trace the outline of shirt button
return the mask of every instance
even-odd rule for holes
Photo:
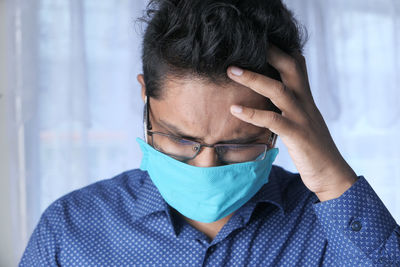
[[[356,232],[360,231],[362,227],[362,225],[360,221],[354,221],[351,225],[351,229]]]

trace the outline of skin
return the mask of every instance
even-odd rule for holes
[[[182,136],[170,126],[164,124],[167,123],[180,129],[184,136],[208,144],[213,144],[227,141],[239,138],[245,138],[256,135],[259,137],[252,142],[267,143],[270,130],[247,123],[237,118],[230,113],[230,106],[234,104],[239,104],[261,109],[266,109],[266,99],[262,96],[250,89],[237,83],[233,83],[225,87],[214,85],[201,80],[188,77],[188,79],[182,80],[178,80],[171,78],[165,82],[162,98],[158,100],[153,98],[150,99],[150,120],[153,130],[175,135]],[[231,214],[222,219],[212,223],[205,223],[192,220],[178,213],[178,215],[183,217],[188,223],[200,231],[204,233],[211,239],[215,237],[219,231],[228,221],[233,214]],[[213,148],[204,147],[197,157],[187,163],[195,166],[208,167],[219,165]],[[145,99],[145,85],[143,75],[139,74],[138,80],[142,87],[142,98]]]
[[[170,78],[165,82],[161,99],[151,99],[150,119],[154,130],[180,136],[171,125],[183,132],[185,136],[207,144],[213,144],[237,138],[245,138],[260,132],[260,138],[255,142],[266,142],[270,131],[276,133],[287,147],[290,155],[304,183],[309,190],[315,193],[321,202],[336,198],[342,194],[355,183],[357,176],[340,154],[318,109],[313,100],[308,80],[305,60],[302,55],[289,56],[277,48],[272,46],[269,50],[267,57],[270,64],[280,72],[282,82],[270,78],[247,70],[242,70],[233,66],[227,69],[227,75],[235,82],[222,86],[213,85],[203,80],[190,77],[186,79],[178,79]],[[227,222],[233,214],[213,223],[204,223],[192,220],[181,215],[189,224],[213,239]],[[217,158],[212,148],[203,148],[196,158],[187,163],[195,166],[208,167],[217,165]],[[266,96],[282,111],[282,115],[266,110]],[[143,75],[139,74],[137,78],[142,88],[142,96],[145,100],[145,86]]]

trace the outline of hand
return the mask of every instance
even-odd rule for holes
[[[271,111],[254,109],[235,105],[231,106],[231,113],[239,119],[257,126],[267,128],[278,135],[287,147],[290,155],[306,187],[316,194],[321,201],[337,198],[356,182],[357,176],[351,168],[345,161],[336,147],[323,118],[313,99],[309,84],[305,60],[301,54],[290,56],[276,47],[271,46],[267,55],[268,61],[280,73],[282,82],[270,78],[263,75],[233,67],[228,68],[228,76],[236,82],[243,85],[268,98],[281,110],[282,114]]]

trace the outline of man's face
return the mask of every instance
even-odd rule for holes
[[[159,100],[152,98],[150,100],[150,121],[152,126],[152,130],[190,139],[208,144],[223,143],[266,143],[270,133],[267,129],[258,127],[244,122],[234,117],[230,112],[230,106],[236,104],[261,109],[267,109],[267,102],[266,98],[241,85],[231,83],[224,86],[212,84],[198,79],[173,79],[169,78],[164,84],[162,96]],[[217,166],[218,162],[216,154],[213,148],[204,147],[197,157],[186,163],[196,166],[203,167]],[[142,90],[144,90],[142,81],[142,77],[137,77],[142,86]]]

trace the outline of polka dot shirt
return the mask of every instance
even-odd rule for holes
[[[251,200],[238,209],[213,240],[188,224],[168,206],[146,172],[136,169],[125,172],[111,179],[101,181],[71,193],[57,200],[46,209],[32,235],[19,266],[364,266],[400,266],[400,228],[364,177],[360,176],[355,184],[338,198],[320,203],[317,197],[304,186],[299,175],[290,173],[274,165],[269,181]]]

